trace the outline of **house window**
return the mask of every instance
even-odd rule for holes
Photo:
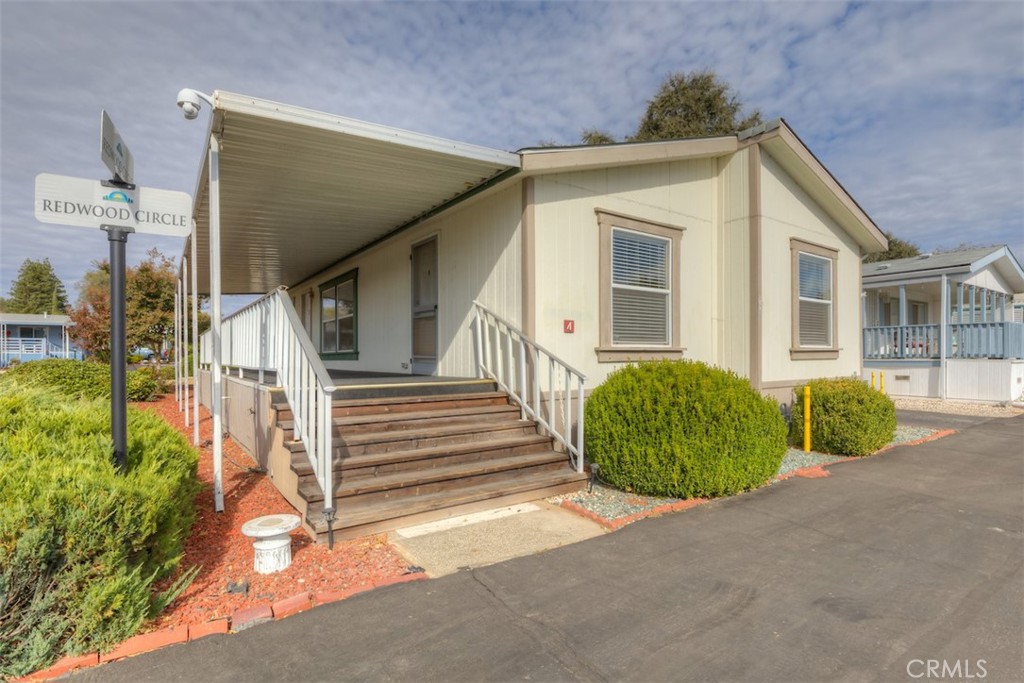
[[[357,335],[357,280],[358,270],[353,270],[325,284],[320,287],[321,311],[321,356],[326,359],[343,360],[358,360]]]
[[[679,314],[681,237],[684,229],[678,226],[666,225],[598,210],[597,214],[600,228],[601,260],[601,299],[600,344],[597,351],[599,361],[620,361],[675,357],[682,355]]]
[[[791,250],[793,275],[792,340],[791,357],[795,359],[822,359],[837,358],[839,349],[836,345],[837,329],[837,318],[835,310],[835,295],[837,287],[836,263],[838,255],[836,250],[797,240],[791,239]]]

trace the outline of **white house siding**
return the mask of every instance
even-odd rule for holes
[[[860,351],[861,320],[860,285],[861,256],[858,244],[763,150],[761,180],[762,236],[761,241],[762,340],[762,382],[767,385],[797,382],[811,378],[859,375],[861,366]],[[790,243],[791,237],[837,250],[838,289],[834,296],[838,325],[839,358],[824,360],[792,360],[790,356],[793,294]]]
[[[469,200],[452,211],[399,234],[384,243],[292,288],[296,293],[314,290],[313,339],[318,349],[320,316],[319,285],[358,267],[358,341],[359,359],[355,361],[325,361],[327,367],[364,371],[408,373],[411,353],[411,249],[414,244],[434,235],[438,237],[438,375],[475,377],[472,329],[472,301],[478,300],[502,316],[518,324],[521,313],[521,185],[515,184],[505,189]]]
[[[719,329],[717,340],[717,364],[747,377],[750,371],[750,282],[751,274],[750,251],[750,215],[749,150],[745,149],[720,161],[720,174],[719,193],[721,208],[721,218],[719,248],[716,254],[716,279],[719,284],[720,300],[716,315],[716,325]]]
[[[715,292],[713,247],[717,196],[717,161],[711,158],[539,176],[535,179],[534,206],[536,245],[536,340],[587,375],[590,387],[598,385],[622,363],[599,363],[594,349],[600,344],[599,243],[597,208],[641,219],[685,227],[682,238],[681,289],[677,314],[683,317],[681,346],[686,348],[685,357],[715,362],[712,326]],[[563,333],[563,321],[574,320],[575,333]]]

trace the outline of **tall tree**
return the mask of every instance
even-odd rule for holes
[[[8,299],[4,300],[4,308],[7,312],[29,314],[64,314],[68,304],[65,287],[54,271],[48,259],[37,261],[27,258],[21,265],[17,278],[12,284]]]
[[[744,118],[739,118],[743,104],[727,83],[710,70],[701,70],[688,73],[671,74],[662,85],[655,97],[649,101],[647,109],[631,141],[646,141],[705,136],[726,135],[760,124],[762,120],[760,112],[755,110]]]
[[[147,258],[137,266],[127,268],[125,285],[126,303],[126,341],[128,348],[145,347],[159,351],[165,341],[173,336],[176,273],[173,262],[154,248],[147,253]],[[81,347],[101,360],[110,361],[110,300],[109,293],[110,267],[107,261],[94,263],[94,269],[87,273],[81,284],[78,304],[68,312],[75,324],[72,334]]]
[[[902,239],[887,231],[882,231],[888,241],[888,249],[883,252],[874,253],[867,256],[864,260],[865,263],[871,263],[912,257],[920,254],[919,248],[913,243]]]

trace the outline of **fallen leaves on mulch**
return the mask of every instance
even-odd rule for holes
[[[190,536],[185,543],[184,557],[175,575],[162,582],[159,589],[169,586],[177,575],[195,565],[202,567],[192,584],[158,617],[147,625],[146,631],[193,623],[199,623],[226,616],[241,608],[266,604],[305,592],[341,591],[354,586],[370,584],[407,574],[407,563],[388,542],[385,535],[375,535],[349,541],[336,541],[333,551],[315,543],[300,529],[292,533],[293,564],[284,571],[268,575],[253,572],[254,552],[251,539],[241,534],[241,526],[247,521],[263,515],[295,512],[266,476],[248,469],[257,465],[237,443],[225,436],[223,443],[223,466],[224,512],[214,512],[212,446],[201,447],[198,474],[203,487],[196,499],[197,517]],[[155,413],[192,440],[192,426],[186,427],[173,392],[155,402],[135,404],[139,409]],[[207,443],[212,437],[212,421],[208,410],[200,407],[200,443]],[[246,580],[248,584],[248,594],[226,592],[229,582],[240,584]]]

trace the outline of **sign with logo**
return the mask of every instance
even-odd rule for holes
[[[116,226],[132,228],[135,232],[171,236],[183,237],[190,234],[192,201],[188,193],[141,187],[126,189],[109,186],[95,180],[44,173],[36,176],[35,193],[35,218],[41,222],[98,229],[104,226]]]
[[[131,153],[117,131],[107,112],[103,110],[101,114],[101,138],[100,143],[101,159],[118,180],[125,183],[133,184],[134,162]]]

